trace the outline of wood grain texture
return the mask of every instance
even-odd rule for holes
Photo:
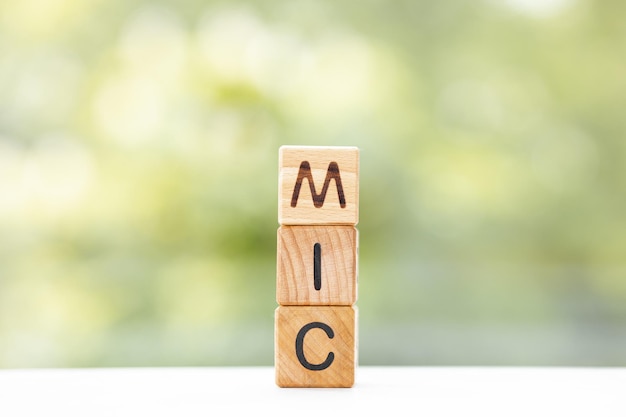
[[[359,149],[355,147],[287,146],[282,146],[279,150],[279,187],[278,222],[283,225],[342,224],[354,225],[358,224],[359,172]],[[312,188],[310,178],[314,179]],[[297,193],[297,200],[293,197]]]
[[[275,372],[276,384],[280,387],[336,387],[348,388],[353,386],[355,378],[355,369],[358,361],[357,354],[358,337],[357,330],[358,310],[352,306],[279,306],[275,312]],[[308,369],[315,366],[322,367],[323,369]]]
[[[352,226],[281,226],[277,232],[277,265],[276,298],[279,305],[352,305],[357,301],[358,278],[358,230]],[[315,267],[314,246],[319,242],[319,291],[315,287]]]

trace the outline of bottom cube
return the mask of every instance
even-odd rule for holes
[[[275,312],[275,360],[276,384],[281,387],[350,387],[354,384],[357,359],[357,309],[353,306],[279,306]]]

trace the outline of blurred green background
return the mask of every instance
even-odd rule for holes
[[[0,3],[0,367],[272,365],[275,298],[278,148],[284,144],[359,146],[361,150],[359,356],[361,365],[626,365],[626,43],[626,2],[578,0],[332,1],[298,0],[266,2],[47,0],[24,0]]]

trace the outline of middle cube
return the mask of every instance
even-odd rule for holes
[[[276,294],[278,305],[352,305],[356,303],[358,279],[358,230],[352,226],[281,226],[277,233],[277,289]]]

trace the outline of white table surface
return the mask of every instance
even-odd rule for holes
[[[0,417],[23,416],[183,416],[270,415],[274,416],[347,415],[358,413],[419,416],[595,416],[626,416],[626,368],[551,368],[445,367],[361,367],[357,369],[355,387],[347,389],[280,389],[274,383],[273,367],[208,367],[204,368],[127,368],[0,370]]]

